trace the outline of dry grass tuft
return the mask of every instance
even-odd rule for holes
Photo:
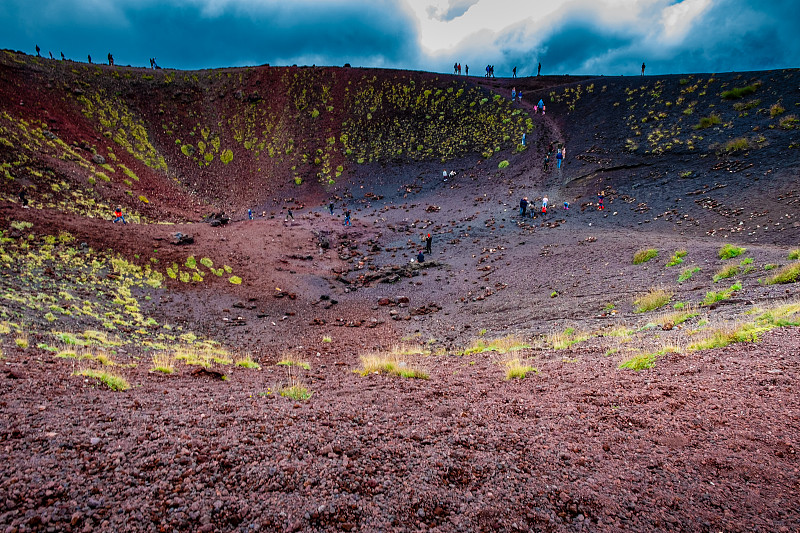
[[[105,385],[111,390],[116,391],[124,391],[130,388],[130,385],[124,377],[107,371],[102,371],[91,369],[85,369],[75,373],[75,375],[83,376],[96,379]]]
[[[370,374],[380,374],[380,373],[408,378],[428,379],[429,375],[425,370],[406,361],[402,354],[392,352],[377,352],[360,356],[361,364],[361,368],[355,371],[362,376],[366,376]]]
[[[521,338],[515,335],[509,335],[507,336],[489,341],[482,339],[478,339],[472,343],[472,345],[461,352],[461,355],[470,355],[480,353],[493,351],[502,354],[530,348],[532,347]]]
[[[658,288],[653,288],[647,293],[634,300],[635,312],[642,313],[657,309],[667,304],[673,296],[673,292]]]
[[[666,330],[672,329],[673,327],[681,324],[692,318],[697,317],[700,313],[696,306],[690,305],[681,310],[662,312],[652,319],[653,323],[657,324]]]
[[[527,375],[527,374],[532,372],[538,374],[539,370],[518,358],[514,358],[505,362],[505,366],[507,367],[506,374],[506,380],[517,379],[524,379]]]
[[[308,362],[304,361],[298,356],[294,354],[284,354],[281,359],[281,360],[276,363],[277,365],[282,366],[292,367],[294,366],[303,368],[306,370],[310,370],[310,365]]]
[[[255,361],[253,360],[252,355],[248,353],[237,357],[234,362],[235,366],[251,369],[261,369],[260,365]]]
[[[573,328],[569,327],[562,331],[558,330],[551,331],[545,338],[545,342],[547,346],[553,349],[558,350],[566,349],[573,345],[584,341],[590,338],[592,335],[587,332],[577,331]]]
[[[161,352],[152,356],[152,367],[150,368],[150,372],[159,372],[167,374],[172,374],[175,370],[175,358],[173,354],[169,352]]]
[[[790,264],[786,265],[777,270],[774,274],[765,279],[764,283],[768,285],[792,283],[797,282],[800,277],[800,262]]]

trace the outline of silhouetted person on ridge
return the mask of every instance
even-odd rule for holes
[[[468,65],[465,65],[465,76],[468,76],[469,70],[469,69]]]
[[[641,76],[644,76],[645,70],[645,64],[643,61],[641,69]]]
[[[114,62],[112,54],[109,52],[107,57],[109,66],[113,66],[114,64]]]
[[[61,60],[64,61],[65,59],[65,57],[62,51],[61,54]]]
[[[37,44],[35,48],[36,50],[37,57],[40,57],[40,48]]]
[[[541,64],[540,62],[538,63],[537,76],[539,76],[541,72]]]
[[[512,77],[515,78],[517,77],[517,68],[515,65],[512,70]]]
[[[91,64],[92,64],[92,61],[90,53],[88,56],[88,63]]]

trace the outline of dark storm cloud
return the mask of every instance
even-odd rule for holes
[[[342,64],[347,61],[355,66],[412,66],[419,57],[415,21],[412,15],[390,0],[378,0],[358,4],[350,2],[221,3],[218,7],[204,3],[172,5],[162,3],[138,2],[112,4],[56,0],[41,2],[36,10],[30,9],[28,0],[5,0],[0,7],[0,19],[19,21],[0,40],[0,47],[22,48],[29,53],[37,42],[45,52],[51,50],[57,56],[62,49],[68,57],[83,61],[90,52],[96,61],[112,51],[118,64],[147,65],[149,57],[156,56],[160,65],[181,68],[202,68],[251,64]]]
[[[479,2],[479,0],[449,0],[448,8],[444,11],[440,10],[433,6],[428,7],[427,12],[430,18],[436,19],[442,21],[450,21],[462,16],[473,6]]]
[[[773,0],[768,2],[736,0],[722,0],[713,3],[709,10],[695,26],[695,30],[688,37],[672,50],[672,54],[660,54],[655,50],[659,62],[675,66],[669,71],[731,71],[760,70],[800,66],[800,35],[797,22],[800,18],[800,3],[795,0]]]

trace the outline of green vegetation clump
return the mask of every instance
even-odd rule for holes
[[[123,99],[117,96],[109,96],[102,90],[92,95],[79,96],[78,100],[83,107],[83,114],[90,119],[96,119],[117,145],[121,146],[138,159],[148,166],[156,170],[167,171],[167,165],[164,159],[153,146],[143,122],[128,108]]]
[[[774,103],[770,108],[770,118],[774,118],[780,115],[785,112],[785,108],[781,105],[778,103]]]
[[[800,259],[800,249],[796,249],[789,252],[788,257],[789,260],[796,260]]]
[[[743,137],[739,137],[728,141],[721,147],[721,151],[725,153],[734,153],[739,151],[743,151],[747,150],[751,148],[751,143],[747,138]]]
[[[740,112],[744,112],[759,106],[761,103],[761,99],[756,99],[745,103],[743,102],[738,102],[733,105],[735,110]]]
[[[658,250],[653,248],[649,249],[643,249],[636,252],[633,257],[633,264],[638,265],[649,261],[654,258],[658,256]]]
[[[677,250],[673,255],[670,260],[666,265],[666,267],[671,267],[683,263],[683,258],[689,253],[685,250]]]
[[[734,292],[741,290],[742,286],[741,282],[737,282],[729,288],[719,291],[711,291],[707,292],[703,301],[703,305],[710,305],[717,302],[724,300],[730,299]]]
[[[538,369],[517,358],[507,361],[505,364],[507,368],[506,373],[506,380],[517,379],[525,379],[528,373],[538,373]]]
[[[734,264],[730,264],[721,268],[713,277],[713,282],[719,282],[720,280],[729,278],[739,274],[740,269],[739,265]]]
[[[707,117],[702,117],[699,122],[699,123],[694,126],[694,130],[706,129],[713,126],[721,123],[721,118],[716,114],[712,114]]]
[[[232,150],[228,149],[225,149],[220,156],[220,160],[226,165],[232,161],[234,156]]]
[[[501,169],[503,169],[509,166],[509,162],[507,160],[503,160],[498,164],[498,168]]]
[[[721,97],[724,99],[739,99],[749,95],[753,94],[757,91],[761,84],[760,82],[752,85],[747,86],[738,88],[734,88],[730,90],[721,92]]]
[[[738,247],[734,245],[728,244],[724,244],[717,253],[720,259],[724,260],[736,257],[740,255],[746,251],[746,248],[742,247]]]
[[[656,358],[655,354],[646,353],[644,354],[639,354],[619,364],[619,369],[628,369],[636,371],[639,371],[651,368],[655,365]]]
[[[306,401],[310,399],[313,393],[304,384],[297,382],[284,387],[280,391],[280,395],[296,401]]]
[[[797,282],[800,277],[800,262],[796,262],[784,266],[779,269],[772,275],[767,278],[764,282],[767,285],[793,283]]]
[[[81,371],[76,372],[75,375],[87,377],[96,379],[108,387],[111,391],[124,391],[130,389],[130,384],[123,377],[113,373],[105,371],[100,371],[92,369],[86,369]]]
[[[251,356],[248,355],[243,357],[238,358],[235,362],[235,366],[251,369],[256,369],[256,370],[261,368],[257,362],[253,360]]]
[[[796,129],[800,120],[794,115],[787,115],[779,120],[779,125],[782,129],[787,130]]]

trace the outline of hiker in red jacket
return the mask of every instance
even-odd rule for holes
[[[127,224],[127,222],[124,217],[121,207],[122,206],[117,206],[114,211],[114,217],[113,223],[120,221],[124,222],[123,223],[123,224]]]

